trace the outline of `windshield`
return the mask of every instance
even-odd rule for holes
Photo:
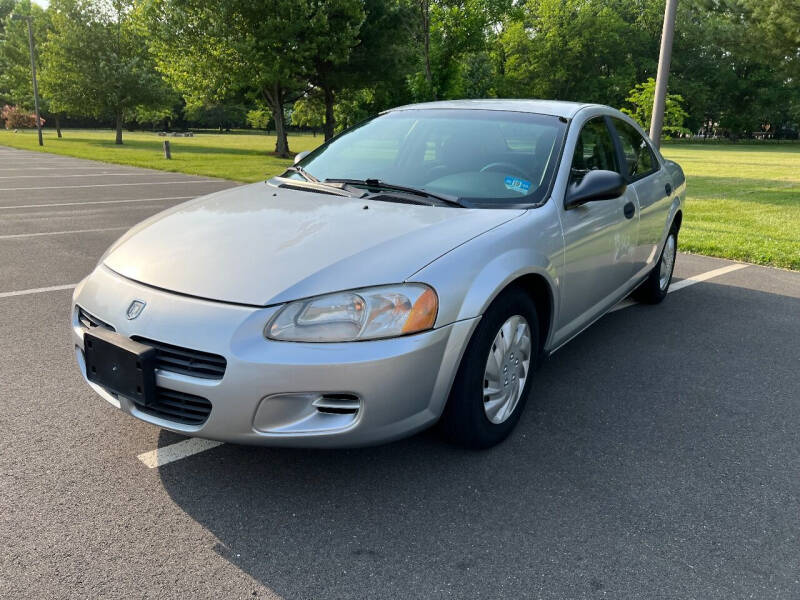
[[[543,200],[553,177],[566,124],[554,116],[517,112],[464,109],[414,109],[386,113],[353,128],[320,147],[297,163],[303,171],[321,181],[332,179],[378,180],[391,184],[411,187],[458,198],[468,206],[501,207],[536,204]],[[303,179],[301,173],[292,173],[289,177]]]

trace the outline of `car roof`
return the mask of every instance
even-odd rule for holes
[[[432,109],[468,109],[525,112],[550,115],[571,119],[582,108],[593,106],[598,107],[602,105],[562,101],[527,99],[476,99],[474,100],[457,100],[430,102],[406,105],[391,109],[385,112],[391,112],[405,110]]]

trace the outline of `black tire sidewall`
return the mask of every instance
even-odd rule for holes
[[[656,284],[659,290],[665,295],[667,294],[670,286],[677,256],[678,239],[677,238],[677,231],[671,229],[665,241],[665,246],[662,252],[659,262],[655,271],[656,275]],[[660,285],[660,269],[663,258],[663,254],[670,236],[674,237],[674,255],[666,287],[663,290]]]
[[[640,287],[636,289],[633,295],[637,301],[647,304],[655,304],[659,303],[667,296],[677,257],[678,245],[678,230],[673,226],[668,233],[668,237],[673,236],[675,240],[675,254],[670,275],[670,279],[665,289],[662,289],[660,285],[660,270],[663,259],[663,254],[666,249],[666,239],[659,259],[654,266],[645,280]]]
[[[441,422],[442,429],[450,440],[467,447],[486,448],[494,445],[506,438],[519,421],[530,392],[539,356],[539,326],[535,303],[523,290],[512,289],[505,292],[493,302],[482,318],[471,338],[463,357]],[[518,403],[510,417],[500,424],[491,423],[486,416],[483,404],[484,373],[491,346],[498,331],[503,323],[515,314],[526,318],[530,330],[532,351],[525,385]]]

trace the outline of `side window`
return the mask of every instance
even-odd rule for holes
[[[624,121],[615,118],[613,122],[621,143],[626,163],[626,175],[634,179],[642,177],[656,170],[658,164],[647,143],[634,127]]]
[[[603,117],[598,117],[589,120],[584,124],[578,139],[573,157],[570,180],[574,183],[580,182],[589,170],[608,170],[621,173],[613,140]]]

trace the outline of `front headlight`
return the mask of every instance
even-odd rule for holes
[[[311,342],[338,342],[375,339],[399,336],[424,331],[433,327],[438,309],[438,298],[434,290],[425,284],[411,283],[368,288],[325,295],[288,303],[267,324],[264,333],[267,338],[280,341]]]

